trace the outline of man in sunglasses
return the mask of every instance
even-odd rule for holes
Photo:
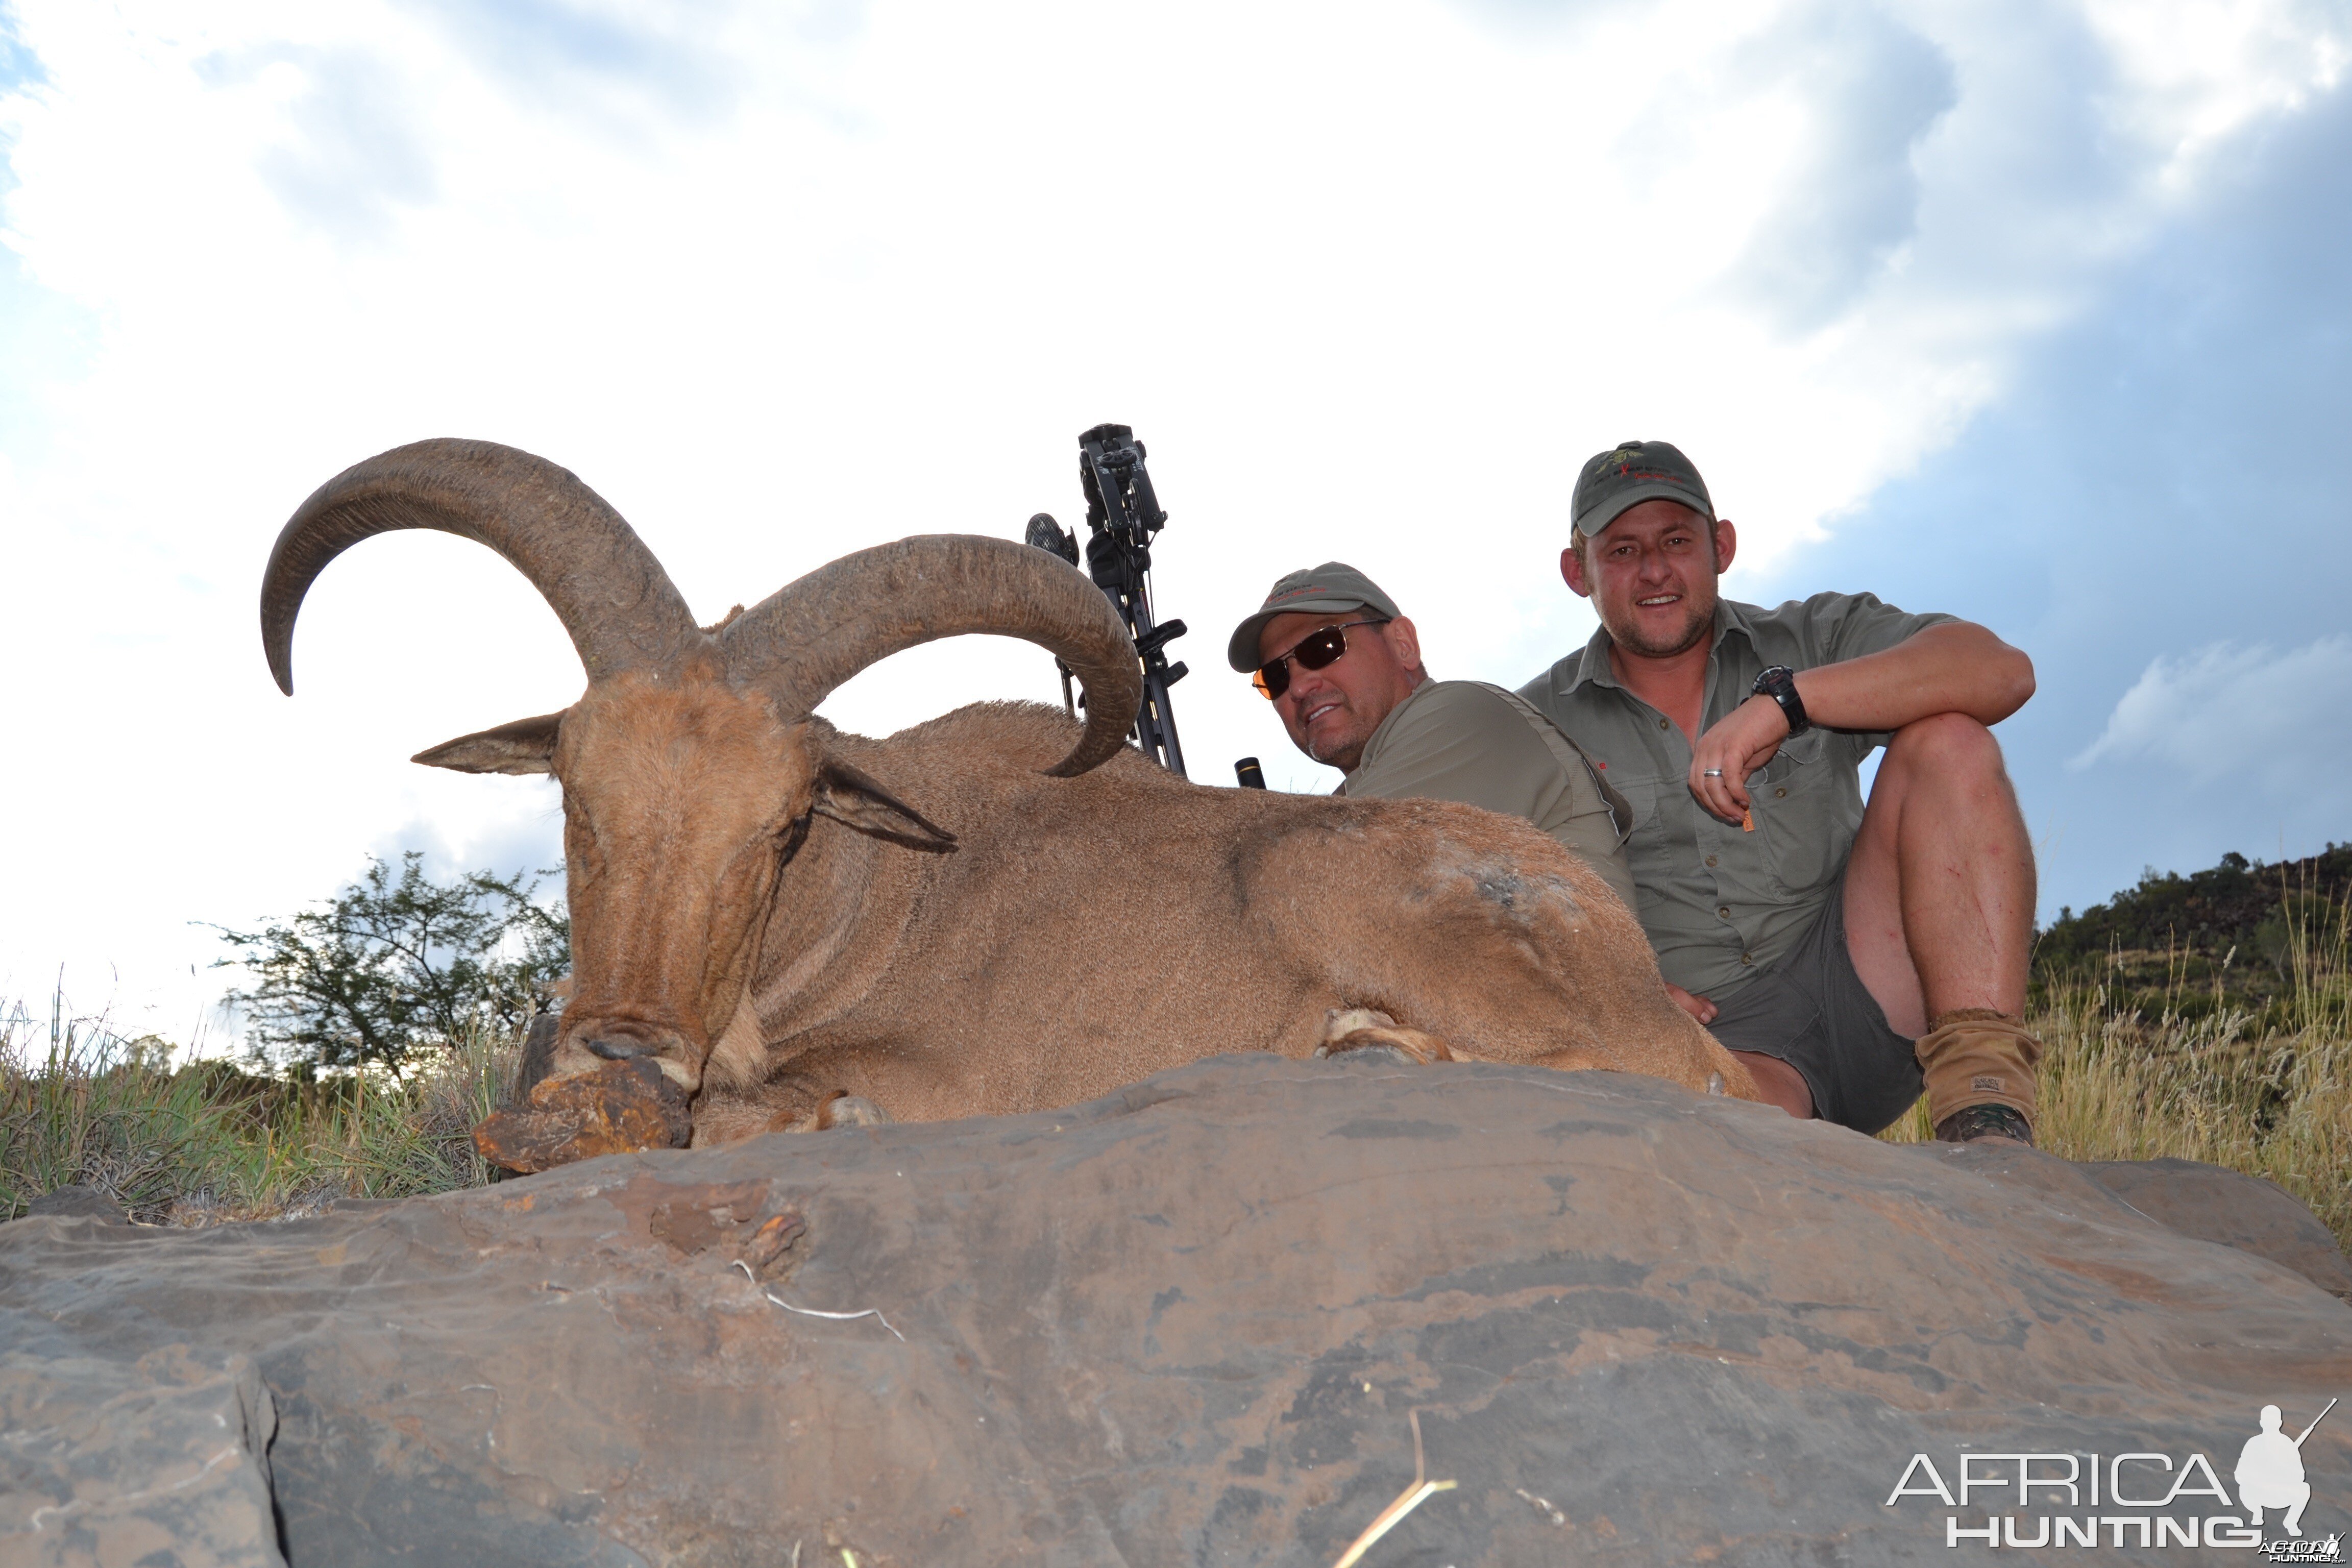
[[[1770,610],[1719,598],[1717,578],[1734,560],[1736,530],[1716,515],[1704,479],[1673,445],[1629,441],[1586,462],[1575,488],[1561,572],[1571,591],[1593,601],[1602,629],[1520,692],[1604,763],[1638,817],[1628,844],[1641,920],[1677,997],[1788,1110],[1875,1132],[1926,1094],[1939,1139],[2002,1136],[2031,1143],[2039,1042],[2021,1025],[2035,896],[2032,848],[1990,727],[2019,709],[2034,689],[2031,660],[1984,628],[1944,615],[1907,615],[1868,595],[1822,594]],[[1879,745],[1887,749],[1864,806],[1858,769]]]
[[[1503,689],[1475,682],[1433,680],[1423,663],[1415,628],[1381,588],[1355,568],[1336,562],[1283,577],[1259,611],[1242,622],[1229,641],[1229,662],[1236,671],[1251,672],[1299,751],[1347,774],[1339,792],[1353,797],[1418,797],[1458,801],[1528,819],[1588,861],[1631,908],[1635,889],[1621,844],[1633,821],[1625,803],[1570,740],[1523,699]]]

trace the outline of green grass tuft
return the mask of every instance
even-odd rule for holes
[[[61,1001],[53,1001],[46,1028],[20,1006],[0,1020],[0,1221],[21,1216],[35,1195],[78,1183],[106,1192],[142,1222],[186,1225],[299,1215],[342,1198],[399,1198],[483,1184],[490,1173],[471,1145],[469,1128],[490,1111],[514,1068],[518,1042],[480,1030],[446,1048],[405,1082],[376,1071],[358,1071],[308,1083],[252,1074],[213,1060],[171,1070],[148,1042],[123,1042],[96,1020],[69,1017]]]

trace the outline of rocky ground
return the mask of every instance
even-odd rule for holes
[[[1948,1515],[1972,1529],[2004,1510],[2027,1531],[2057,1502],[1887,1500],[1915,1453],[1956,1478],[1960,1452],[2208,1455],[2223,1478],[2266,1403],[2298,1427],[2352,1378],[2352,1268],[2305,1210],[2263,1183],[2180,1162],[2083,1167],[2006,1145],[1898,1147],[1644,1079],[1468,1065],[1417,1068],[1250,1057],[1212,1059],[1060,1114],[772,1137],[727,1150],[619,1156],[447,1197],[349,1206],[295,1223],[168,1232],[54,1213],[0,1226],[0,1563],[61,1563],[1331,1564],[1415,1479],[1414,1413],[1433,1491],[1363,1558],[1382,1566],[1585,1561],[1872,1564],[1948,1561]],[[2352,1421],[2323,1425],[2305,1447],[2317,1533],[2352,1523]],[[2203,1561],[2131,1545],[2085,1560]],[[2184,1496],[2170,1514],[2217,1514],[2221,1500]]]

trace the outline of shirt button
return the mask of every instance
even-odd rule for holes
[[[1752,953],[1743,953],[1740,961],[1744,966],[1752,966],[1753,963]]]
[[[1669,728],[1669,721],[1664,718],[1659,719],[1659,728],[1663,731]]]
[[[1780,787],[1776,787],[1774,794],[1776,798],[1785,798],[1787,792],[1785,785]]]
[[[1717,863],[1717,858],[1712,854],[1705,858],[1705,865],[1711,868],[1716,867]]]
[[[1730,916],[1730,911],[1727,906],[1718,907],[1718,916],[1727,920]]]

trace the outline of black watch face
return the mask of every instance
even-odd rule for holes
[[[1789,723],[1791,735],[1811,728],[1793,684],[1793,672],[1786,667],[1771,667],[1759,675],[1755,689],[1758,693],[1770,696],[1781,709]]]

